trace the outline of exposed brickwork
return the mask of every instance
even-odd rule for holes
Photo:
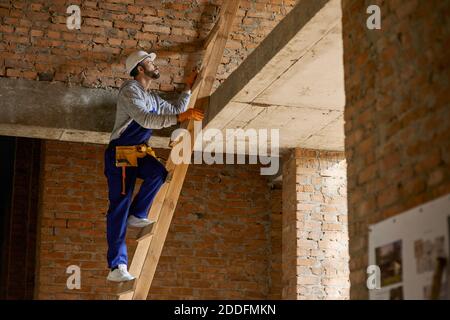
[[[189,169],[150,292],[149,299],[264,299],[277,296],[276,289],[280,286],[269,279],[281,278],[277,274],[281,269],[276,263],[276,256],[280,243],[274,241],[277,237],[271,234],[272,218],[270,190],[266,177],[260,175],[258,165],[192,165]],[[103,152],[105,146],[51,141],[45,141],[44,156],[43,199],[41,217],[41,238],[39,252],[39,280],[37,298],[86,299],[110,299],[111,288],[105,279],[107,273],[106,264],[105,212],[107,208],[107,192],[106,179],[103,174]],[[80,265],[82,274],[81,290],[69,290],[65,288],[67,278],[66,269],[70,264]],[[135,241],[129,238],[129,253],[133,253]]]
[[[348,241],[347,214],[346,175],[346,165],[343,152],[332,152],[301,149],[294,149],[285,159],[283,169],[283,298],[304,300],[315,299],[349,299]]]
[[[374,223],[441,196],[450,192],[450,111],[449,107],[450,95],[449,67],[450,33],[450,2],[437,0],[425,1],[414,0],[404,1],[379,1],[343,0],[343,29],[346,99],[345,118],[345,144],[348,167],[349,220],[351,287],[351,299],[368,299],[368,292],[365,285],[368,260],[368,226]],[[366,8],[372,4],[380,5],[382,13],[382,30],[367,30],[366,25]]]
[[[127,54],[137,49],[154,50],[158,53],[157,63],[160,67],[161,78],[153,83],[153,89],[171,91],[183,84],[185,71],[189,72],[201,58],[198,52],[199,40],[204,39],[212,27],[217,9],[221,4],[222,0],[179,0],[159,1],[135,0],[119,1],[115,0],[93,1],[14,1],[0,1],[0,76],[14,77],[47,81],[51,80],[91,87],[118,87],[126,76],[123,65]],[[290,10],[296,2],[295,0],[242,0],[216,79],[215,87],[230,74]],[[78,4],[81,9],[82,24],[80,30],[69,30],[66,25],[66,11],[69,5]]]

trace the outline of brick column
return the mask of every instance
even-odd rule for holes
[[[349,294],[348,242],[346,179],[346,164],[343,152],[336,152],[300,149],[295,149],[286,157],[283,166],[283,220],[282,239],[283,299],[348,299]]]

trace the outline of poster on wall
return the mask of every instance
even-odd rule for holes
[[[409,299],[426,300],[432,298],[446,300],[450,299],[449,280],[448,282],[450,268],[449,264],[450,194],[407,211],[401,214],[369,226],[369,265],[378,265],[380,272],[380,288],[369,290],[369,297],[373,300],[402,300]]]

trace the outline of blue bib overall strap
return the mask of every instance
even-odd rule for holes
[[[120,136],[119,138],[115,139],[110,142],[108,147],[123,146],[127,146],[143,144],[147,142],[150,138],[152,134],[152,129],[146,129],[139,125],[136,121],[132,120],[130,123]]]

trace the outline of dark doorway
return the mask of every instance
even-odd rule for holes
[[[0,215],[0,299],[33,299],[34,290],[36,259],[36,243],[38,208],[41,153],[41,141],[37,139],[10,137],[0,136]]]

